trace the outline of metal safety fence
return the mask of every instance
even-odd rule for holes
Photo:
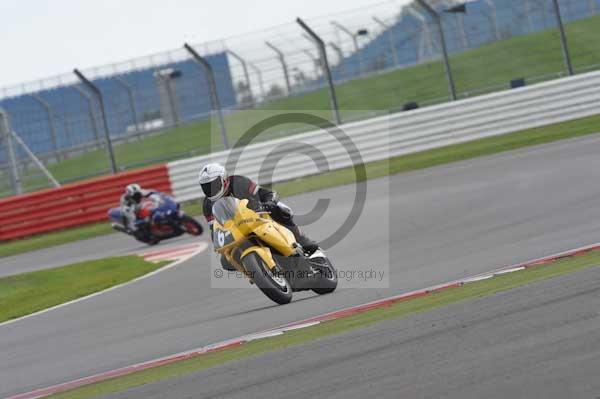
[[[205,163],[218,162],[226,166],[227,170],[232,173],[248,176],[262,184],[276,183],[350,167],[356,167],[368,162],[379,161],[393,157],[488,137],[544,126],[594,115],[600,110],[600,71],[547,82],[515,91],[494,93],[475,98],[440,104],[407,113],[397,113],[341,125],[341,129],[325,128],[289,137],[252,144],[243,147],[166,163],[173,193],[182,202],[204,197],[197,181],[198,172]]]
[[[122,170],[198,155],[226,148],[254,123],[242,117],[244,109],[319,110],[328,112],[331,122],[338,123],[389,112],[408,110],[496,91],[509,89],[596,69],[600,66],[600,15],[600,0],[485,0],[469,1],[417,0],[408,5],[398,0],[328,16],[290,22],[270,29],[108,65],[0,89],[0,108],[4,110],[10,135],[3,134],[0,140],[0,197],[52,186],[52,181],[42,172],[45,168],[60,184]],[[302,130],[283,127],[260,138],[279,137]]]

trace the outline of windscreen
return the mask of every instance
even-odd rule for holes
[[[155,208],[161,207],[165,205],[165,201],[163,197],[160,195],[156,194],[152,194],[149,198]]]
[[[232,197],[225,197],[218,200],[213,206],[213,215],[218,222],[222,225],[228,220],[232,219],[237,211],[238,207],[239,199]]]

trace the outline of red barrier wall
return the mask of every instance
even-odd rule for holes
[[[162,165],[88,180],[63,186],[59,188],[50,189],[8,198],[0,200],[0,241],[26,237],[32,235],[100,221],[108,221],[107,212],[110,208],[118,206],[120,197],[126,185],[132,183],[137,183],[144,187],[171,194],[171,186],[166,165]]]

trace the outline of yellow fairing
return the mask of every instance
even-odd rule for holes
[[[254,233],[263,241],[274,248],[280,253],[285,256],[290,256],[295,253],[295,249],[293,245],[295,242],[295,238],[291,232],[286,228],[270,220],[270,221],[254,228]]]
[[[254,252],[261,258],[271,270],[276,264],[272,256],[270,249],[266,247],[253,246],[244,250],[240,257],[242,259],[247,255]]]
[[[275,266],[275,262],[273,258],[269,247],[273,248],[283,255],[288,256],[295,254],[295,237],[291,231],[272,220],[269,214],[265,213],[258,213],[247,207],[248,200],[241,200],[234,218],[225,222],[224,227],[215,221],[212,228],[216,231],[221,230],[230,234],[233,239],[225,245],[217,249],[218,252],[225,256],[229,262],[242,271],[244,267],[234,260],[233,253],[239,245],[252,235],[258,237],[267,246],[255,245],[244,249],[238,260],[252,252],[256,252],[271,269]]]

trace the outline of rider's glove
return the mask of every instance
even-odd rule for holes
[[[268,212],[278,207],[278,205],[277,201],[275,201],[269,200],[271,201],[266,201],[261,203],[261,209],[264,211]]]

